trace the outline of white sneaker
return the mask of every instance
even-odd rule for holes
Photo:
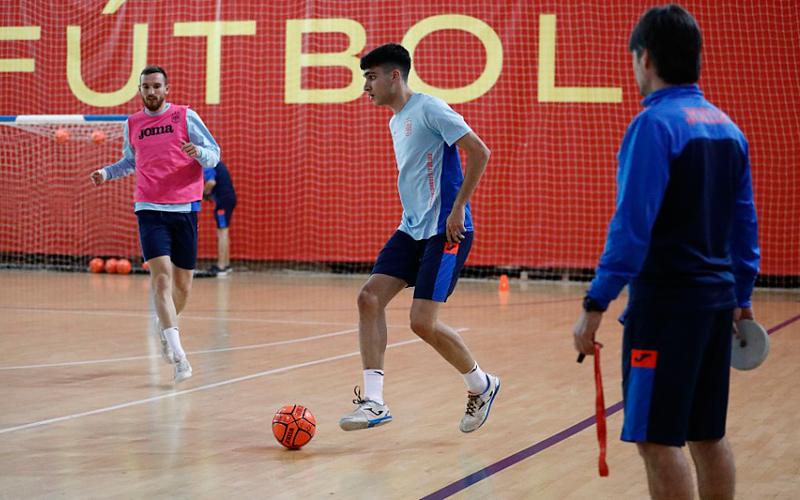
[[[174,364],[176,362],[175,355],[166,338],[164,334],[163,329],[158,319],[156,319],[156,326],[160,342],[161,342],[161,351],[162,357],[166,363],[170,364]]]
[[[177,361],[176,359],[174,382],[177,383],[184,381],[192,376],[192,368],[188,360],[185,356]]]
[[[465,433],[473,432],[484,424],[489,414],[493,402],[500,389],[500,381],[499,377],[487,373],[487,378],[489,385],[487,389],[481,394],[476,394],[468,393],[466,408],[465,414],[461,420],[460,425],[460,430]]]
[[[387,405],[378,403],[374,401],[362,399],[358,385],[354,390],[356,398],[352,402],[358,406],[354,411],[342,417],[339,423],[342,430],[349,431],[363,429],[379,426],[388,423],[392,420],[392,416]]]

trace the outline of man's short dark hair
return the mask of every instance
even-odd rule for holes
[[[401,45],[394,43],[390,43],[377,47],[361,58],[359,67],[363,70],[378,66],[388,67],[400,70],[403,80],[407,81],[411,66],[411,60],[409,52]]]
[[[157,65],[149,65],[144,68],[140,74],[140,80],[141,82],[141,77],[150,74],[160,73],[164,76],[165,84],[168,82],[167,72],[161,67]]]
[[[695,83],[700,78],[702,38],[698,24],[693,16],[679,5],[670,4],[651,8],[643,15],[632,32],[629,41],[629,49],[639,55],[645,48],[654,62],[658,76],[667,83],[675,85]]]

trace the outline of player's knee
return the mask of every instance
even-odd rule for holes
[[[664,447],[664,446],[658,444],[646,442],[637,442],[637,448],[641,456],[658,454]]]
[[[175,287],[177,291],[183,294],[187,294],[190,292],[191,288],[191,281],[186,281],[180,280],[175,282]]]
[[[359,293],[357,300],[359,311],[363,313],[377,313],[380,307],[380,303],[377,295],[364,286]]]
[[[410,327],[416,335],[428,343],[433,341],[435,333],[435,323],[428,318],[412,315],[410,321]]]
[[[670,459],[676,450],[680,448],[655,443],[643,442],[637,442],[637,448],[640,456],[646,461],[655,461],[660,462],[664,460]]]
[[[152,276],[152,286],[156,294],[167,294],[171,293],[171,277],[167,274],[160,274]]]
[[[688,442],[692,455],[715,461],[719,461],[726,456],[732,456],[732,452],[728,443],[725,437],[721,437],[723,438],[698,441],[692,441]]]

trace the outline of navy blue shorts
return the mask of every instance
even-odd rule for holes
[[[637,308],[625,317],[622,361],[625,414],[621,440],[632,442],[646,442],[672,446],[683,446],[686,441],[699,441],[719,439],[725,435],[729,387],[733,311],[692,311],[658,310]]]
[[[403,231],[396,231],[382,249],[372,270],[372,274],[384,274],[404,280],[411,287],[415,287],[414,298],[445,302],[456,286],[459,274],[468,256],[473,240],[473,232],[467,232],[464,239],[459,243],[448,243],[443,233],[424,240],[415,240]]]
[[[214,218],[218,229],[224,229],[229,227],[233,212],[235,208],[235,203],[231,204],[227,204],[223,205],[217,204],[214,210]]]
[[[143,257],[146,262],[153,258],[168,255],[175,266],[184,269],[194,269],[196,265],[198,233],[197,228],[197,212],[180,213],[149,210],[136,211]]]

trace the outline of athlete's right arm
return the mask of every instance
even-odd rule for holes
[[[135,154],[128,140],[128,124],[126,120],[123,130],[123,158],[113,164],[104,167],[93,172],[90,176],[95,185],[99,185],[108,180],[125,177],[132,174],[135,170]]]
[[[617,194],[615,213],[609,223],[606,242],[587,295],[604,309],[641,270],[648,252],[652,230],[668,185],[670,170],[670,134],[665,125],[651,115],[642,113],[636,117],[627,130],[618,155]]]

